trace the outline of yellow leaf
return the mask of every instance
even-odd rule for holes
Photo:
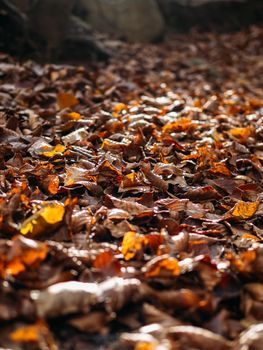
[[[257,210],[259,205],[259,202],[246,202],[240,201],[240,202],[236,204],[232,210],[232,215],[236,217],[238,217],[242,219],[247,219],[253,216]]]
[[[20,230],[21,234],[25,235],[29,235],[30,237],[34,237],[52,230],[59,224],[63,221],[65,211],[65,207],[62,203],[55,201],[51,202],[45,202],[40,210],[39,210],[33,215],[24,221],[24,222],[21,226]]]
[[[69,93],[66,93],[62,92],[57,95],[57,102],[60,110],[61,109],[72,107],[78,104],[78,100],[73,94]]]
[[[62,145],[59,144],[52,148],[47,150],[40,153],[40,155],[44,156],[48,158],[51,158],[62,153],[66,150],[66,147]]]
[[[123,239],[122,246],[122,253],[126,261],[130,260],[136,256],[136,254],[142,250],[144,238],[132,231],[130,231],[126,233]]]

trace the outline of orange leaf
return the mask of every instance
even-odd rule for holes
[[[96,256],[95,261],[94,259],[93,266],[96,268],[102,268],[109,264],[113,261],[114,257],[112,253],[108,251],[105,251]]]
[[[210,172],[214,174],[227,176],[231,176],[231,172],[230,171],[226,166],[225,164],[219,163],[214,163],[212,168],[209,169],[209,173]]]
[[[53,194],[53,195],[57,194],[59,187],[59,177],[56,175],[48,175],[46,179],[44,179],[44,181],[47,185],[47,191],[50,193],[48,194]]]
[[[157,348],[157,343],[149,342],[143,342],[141,341],[137,343],[134,350],[156,350]]]
[[[122,112],[122,111],[127,109],[127,106],[125,104],[121,103],[116,103],[118,104],[114,105],[113,110],[113,112],[117,114],[121,112]]]
[[[238,217],[242,219],[247,219],[253,216],[256,212],[258,208],[259,204],[259,202],[246,202],[240,201],[240,202],[236,204],[232,210],[232,215],[236,217]]]
[[[69,93],[68,93],[60,92],[62,93],[58,93],[57,97],[57,101],[59,108],[59,109],[63,109],[75,106],[77,103],[78,105],[78,100],[73,94]]]
[[[48,251],[48,247],[45,243],[39,242],[33,241],[35,240],[28,239],[22,236],[16,236],[13,240],[11,248],[9,252],[6,260],[5,275],[11,275],[15,276],[26,269],[28,267],[36,266],[46,258]]]
[[[252,263],[255,261],[257,256],[255,251],[253,250],[250,250],[243,252],[239,257],[234,259],[230,259],[239,271],[244,272],[251,272],[252,267]]]
[[[44,156],[48,158],[51,158],[57,155],[59,155],[65,151],[66,149],[66,147],[62,145],[56,145],[55,147],[48,149],[40,153],[40,155]]]
[[[237,139],[241,142],[245,143],[250,135],[251,135],[251,128],[249,127],[245,127],[243,128],[234,128],[229,131],[230,135]]]
[[[97,255],[94,261],[93,262],[93,267],[103,271],[103,273],[108,276],[113,276],[120,275],[121,273],[121,266],[118,260],[114,257],[113,253],[112,253],[108,251],[104,251]]]
[[[183,132],[187,131],[191,128],[195,128],[196,126],[196,124],[192,122],[193,121],[189,118],[182,118],[178,120],[178,121],[166,124],[167,125],[164,125],[162,129],[163,133],[179,132]]]
[[[77,121],[81,119],[81,115],[79,113],[73,112],[69,112],[71,113],[67,113],[62,116],[63,119],[69,119],[67,120]]]
[[[260,240],[257,236],[250,234],[243,234],[242,237],[244,239],[248,239],[256,241],[260,241]]]
[[[10,337],[12,341],[17,342],[37,342],[39,339],[39,326],[35,325],[31,326],[21,327],[10,334]]]
[[[38,322],[34,324],[21,327],[17,329],[10,334],[10,339],[14,342],[36,342],[43,341],[43,340],[47,341],[47,345],[51,345],[50,342],[52,340],[49,329],[47,327],[44,322],[40,321],[38,321]]]
[[[160,275],[162,271],[164,271],[168,272],[172,275],[174,276],[178,276],[180,273],[180,267],[177,259],[175,258],[169,257],[167,258],[162,258],[157,260],[156,263],[152,264],[149,269],[147,269],[146,273],[146,277],[155,277]]]
[[[122,244],[122,253],[126,261],[133,259],[138,253],[142,251],[143,247],[143,237],[139,235],[132,231],[128,231],[124,236]]]

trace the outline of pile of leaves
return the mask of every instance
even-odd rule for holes
[[[0,121],[0,347],[8,349],[131,349],[140,350],[185,349],[260,349],[263,341],[263,205],[262,182],[263,142],[263,101],[262,28],[254,27],[239,33],[223,35],[193,33],[187,36],[172,36],[162,45],[133,45],[112,41],[105,44],[114,53],[110,62],[78,67],[47,65],[39,65],[31,61],[21,64],[1,53]]]

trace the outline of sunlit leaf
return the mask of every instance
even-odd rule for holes
[[[145,277],[156,277],[160,276],[161,272],[165,272],[172,276],[176,276],[180,275],[180,268],[177,258],[168,257],[167,258],[163,258],[157,259],[155,263],[149,264],[149,265],[146,269]]]
[[[240,254],[240,256],[236,258],[233,258],[231,259],[233,264],[239,271],[244,272],[251,272],[252,267],[252,263],[256,260],[256,252],[253,250],[249,250]]]
[[[41,348],[46,348],[54,350],[58,348],[57,347],[51,334],[48,328],[44,322],[40,320],[35,323],[30,325],[22,326],[11,332],[9,336],[10,338],[13,342],[30,343],[37,343],[41,344]]]
[[[28,326],[19,328],[10,334],[10,337],[12,341],[17,342],[37,342],[39,339],[40,334],[40,330],[38,325],[31,325],[33,326]]]
[[[230,135],[237,139],[242,143],[245,143],[251,134],[251,128],[249,127],[241,127],[237,128],[234,128],[229,131]]]
[[[225,164],[221,163],[214,163],[212,167],[209,170],[209,172],[217,175],[231,176],[231,171],[227,168]]]
[[[163,133],[179,132],[183,132],[187,131],[192,128],[196,128],[196,124],[189,118],[181,118],[175,122],[166,124],[162,129]]]
[[[100,270],[107,276],[116,276],[121,274],[121,266],[119,262],[110,251],[106,251],[98,254],[93,262],[93,267],[94,267]]]
[[[81,119],[81,115],[79,113],[75,112],[71,112],[69,113],[63,114],[62,118],[68,120],[77,121]]]
[[[125,234],[122,242],[122,246],[121,250],[125,260],[127,261],[133,259],[136,255],[142,251],[144,238],[140,235],[135,232],[131,231],[130,231]]]
[[[52,174],[51,175],[47,175],[47,176],[44,180],[43,178],[43,183],[48,193],[53,195],[57,194],[59,187],[59,179],[58,175]]]
[[[62,145],[56,145],[55,147],[48,149],[40,153],[40,155],[44,156],[48,158],[51,158],[57,155],[61,155],[66,149],[66,147]]]
[[[61,109],[72,107],[78,104],[78,100],[74,95],[70,93],[60,92],[57,96],[57,102],[60,110]]]
[[[156,350],[158,345],[157,343],[149,342],[145,342],[141,341],[137,343],[134,350]]]
[[[258,208],[259,204],[259,202],[245,202],[241,201],[237,203],[232,210],[232,215],[236,217],[238,217],[242,219],[247,219],[253,216],[256,212]]]
[[[22,236],[16,236],[13,240],[11,248],[6,259],[6,265],[4,273],[6,276],[11,275],[15,276],[26,269],[28,267],[32,268],[37,266],[46,258],[48,251],[48,247],[45,243],[39,242],[33,241],[35,240],[28,239]]]
[[[46,233],[53,229],[63,221],[65,210],[64,204],[56,201],[51,202],[44,202],[41,209],[40,209],[34,214],[30,217],[24,221],[20,228],[21,234],[26,235],[33,237]]]

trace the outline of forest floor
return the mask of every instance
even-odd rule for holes
[[[263,28],[253,27],[242,32],[229,34],[212,34],[170,35],[164,44],[153,45],[126,44],[110,40],[105,44],[115,55],[106,63],[95,63],[84,66],[42,65],[32,62],[19,63],[4,53],[0,54],[0,285],[0,347],[4,349],[75,349],[196,350],[261,349],[263,341],[263,198],[262,188],[263,138]]]

